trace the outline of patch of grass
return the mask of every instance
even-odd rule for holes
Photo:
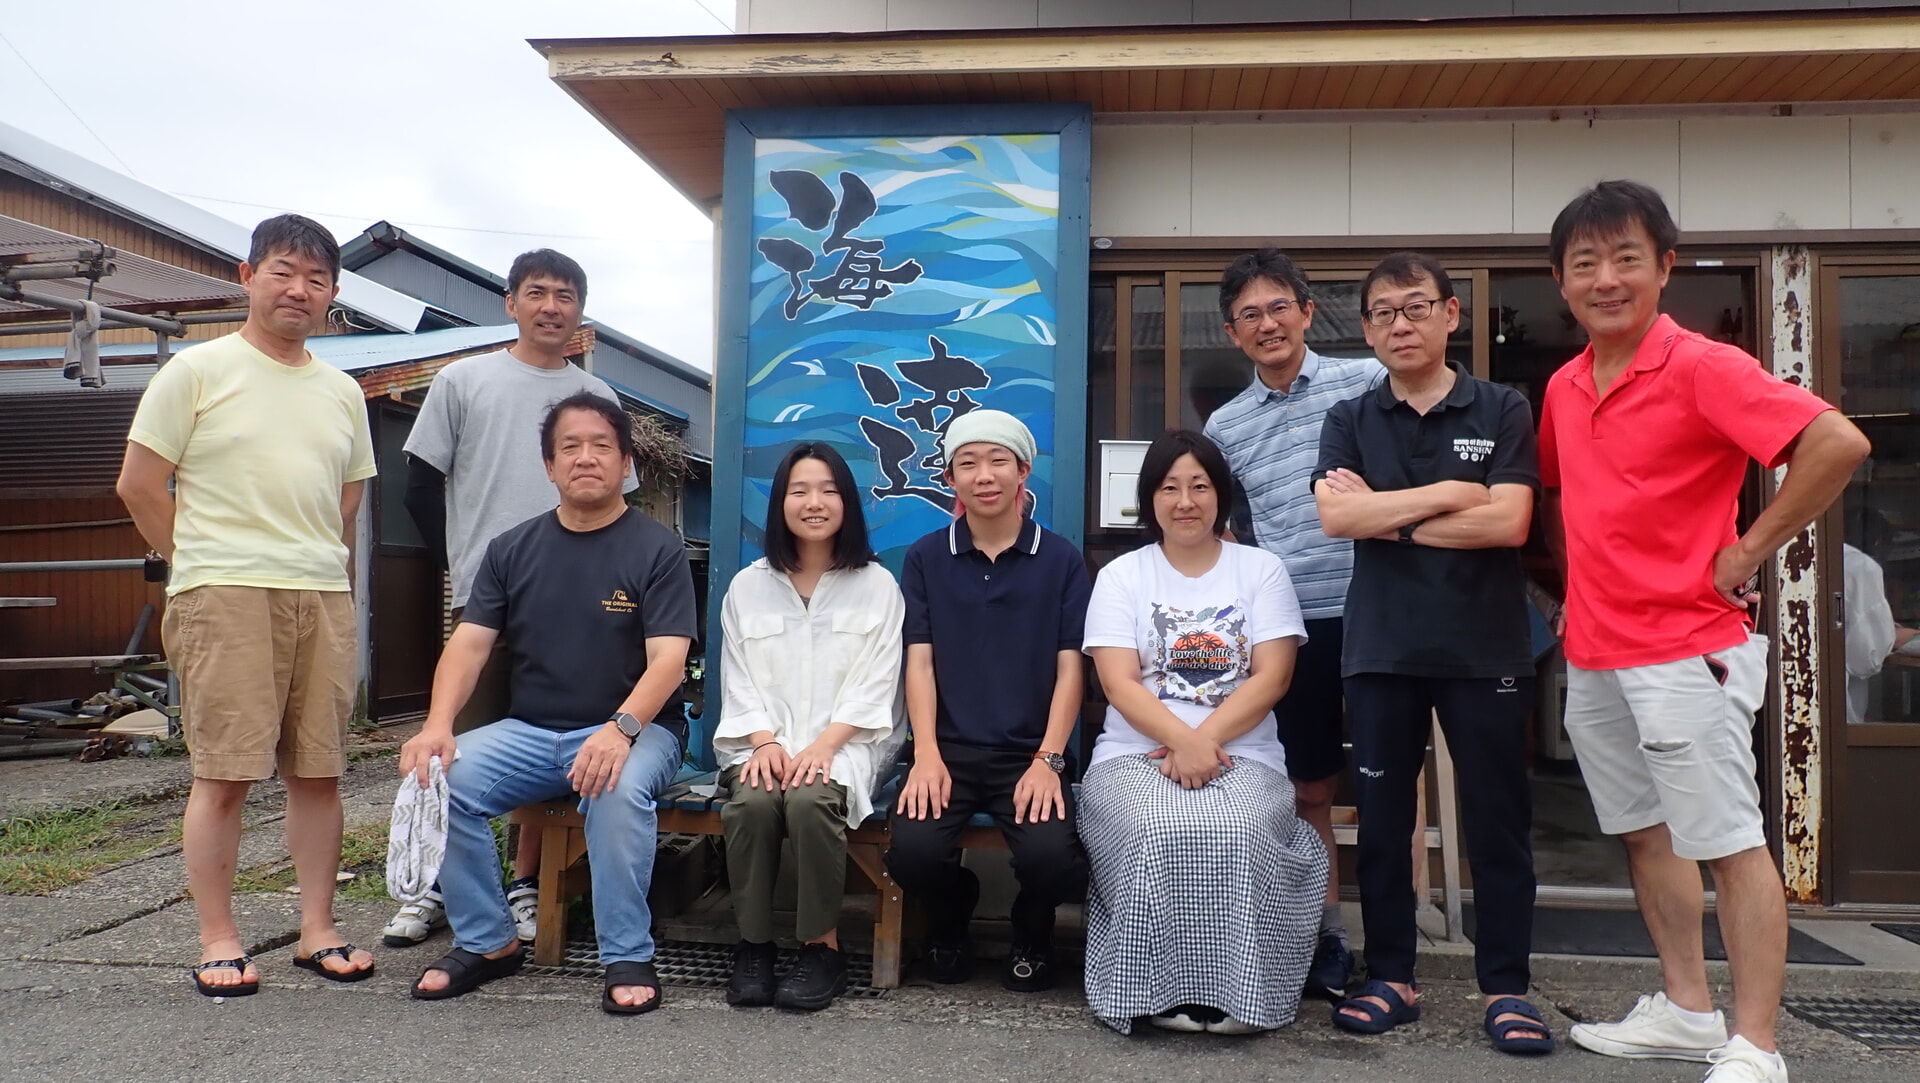
[[[339,885],[335,891],[338,898],[353,900],[383,900],[389,898],[385,875],[388,841],[388,825],[376,823],[350,829],[343,834],[340,870],[356,873],[355,878]],[[289,863],[241,871],[235,878],[234,892],[283,892],[297,881],[295,871]]]
[[[0,893],[20,895],[44,895],[83,880],[104,869],[178,842],[180,828],[176,821],[168,831],[127,836],[121,829],[146,815],[140,807],[119,803],[106,804],[0,820]]]

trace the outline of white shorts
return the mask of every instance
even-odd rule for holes
[[[1701,657],[1613,670],[1586,670],[1569,664],[1565,723],[1603,832],[1623,834],[1666,823],[1676,856],[1696,860],[1712,860],[1766,844],[1752,741],[1756,713],[1765,701],[1768,674],[1768,638],[1750,634],[1747,643]],[[1724,667],[1724,681],[1709,661]]]

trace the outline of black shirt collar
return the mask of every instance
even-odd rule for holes
[[[957,556],[976,549],[964,513],[953,520],[948,530],[950,554]],[[1032,518],[1023,518],[1021,530],[1009,550],[1018,550],[1029,555],[1037,555],[1040,541],[1041,528]]]
[[[1457,374],[1454,384],[1447,394],[1433,409],[1456,409],[1466,407],[1475,400],[1475,379],[1456,361],[1449,359],[1444,363]],[[1391,410],[1405,401],[1397,397],[1392,388],[1391,377],[1378,381],[1373,391],[1373,402],[1383,410]]]

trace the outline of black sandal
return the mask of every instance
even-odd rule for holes
[[[657,1010],[663,998],[657,971],[651,961],[620,961],[606,965],[605,983],[601,1005],[603,1012],[618,1015],[637,1015]],[[612,989],[621,986],[636,986],[653,990],[653,996],[640,1004],[622,1005],[613,998]]]
[[[373,976],[376,967],[371,964],[363,969],[351,969],[343,971],[332,970],[324,965],[324,960],[337,956],[351,967],[353,952],[360,950],[349,942],[340,946],[321,949],[305,957],[294,955],[293,963],[296,967],[314,972],[331,981],[342,983],[358,982]]]
[[[247,967],[255,964],[251,957],[244,954],[234,959],[206,961],[195,966],[189,970],[197,989],[205,997],[233,997],[254,995],[260,989],[258,980],[241,982],[229,985],[217,985],[206,982],[202,976],[205,971],[216,969],[232,969],[243,977]]]
[[[491,981],[517,973],[525,963],[526,951],[520,947],[510,955],[495,959],[457,947],[425,969],[442,971],[448,975],[448,985],[436,990],[423,990],[417,980],[411,988],[411,997],[420,1000],[451,999],[465,994]]]

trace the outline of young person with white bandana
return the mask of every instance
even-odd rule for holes
[[[1011,909],[1013,944],[1001,974],[1004,986],[1017,991],[1042,991],[1054,983],[1051,947],[1056,907],[1085,884],[1085,861],[1074,829],[1072,793],[1066,783],[1068,740],[1078,719],[1083,689],[1080,647],[1091,586],[1083,558],[1072,544],[1025,515],[1026,485],[1037,449],[1032,434],[1018,419],[999,410],[976,409],[951,421],[942,439],[946,476],[962,515],[911,545],[904,566],[907,707],[913,733],[913,764],[898,801],[886,862],[895,881],[928,903],[928,977],[939,983],[964,982],[973,970],[968,930],[980,883],[959,861],[958,842],[970,815],[991,814],[1007,841],[1020,889]]]

